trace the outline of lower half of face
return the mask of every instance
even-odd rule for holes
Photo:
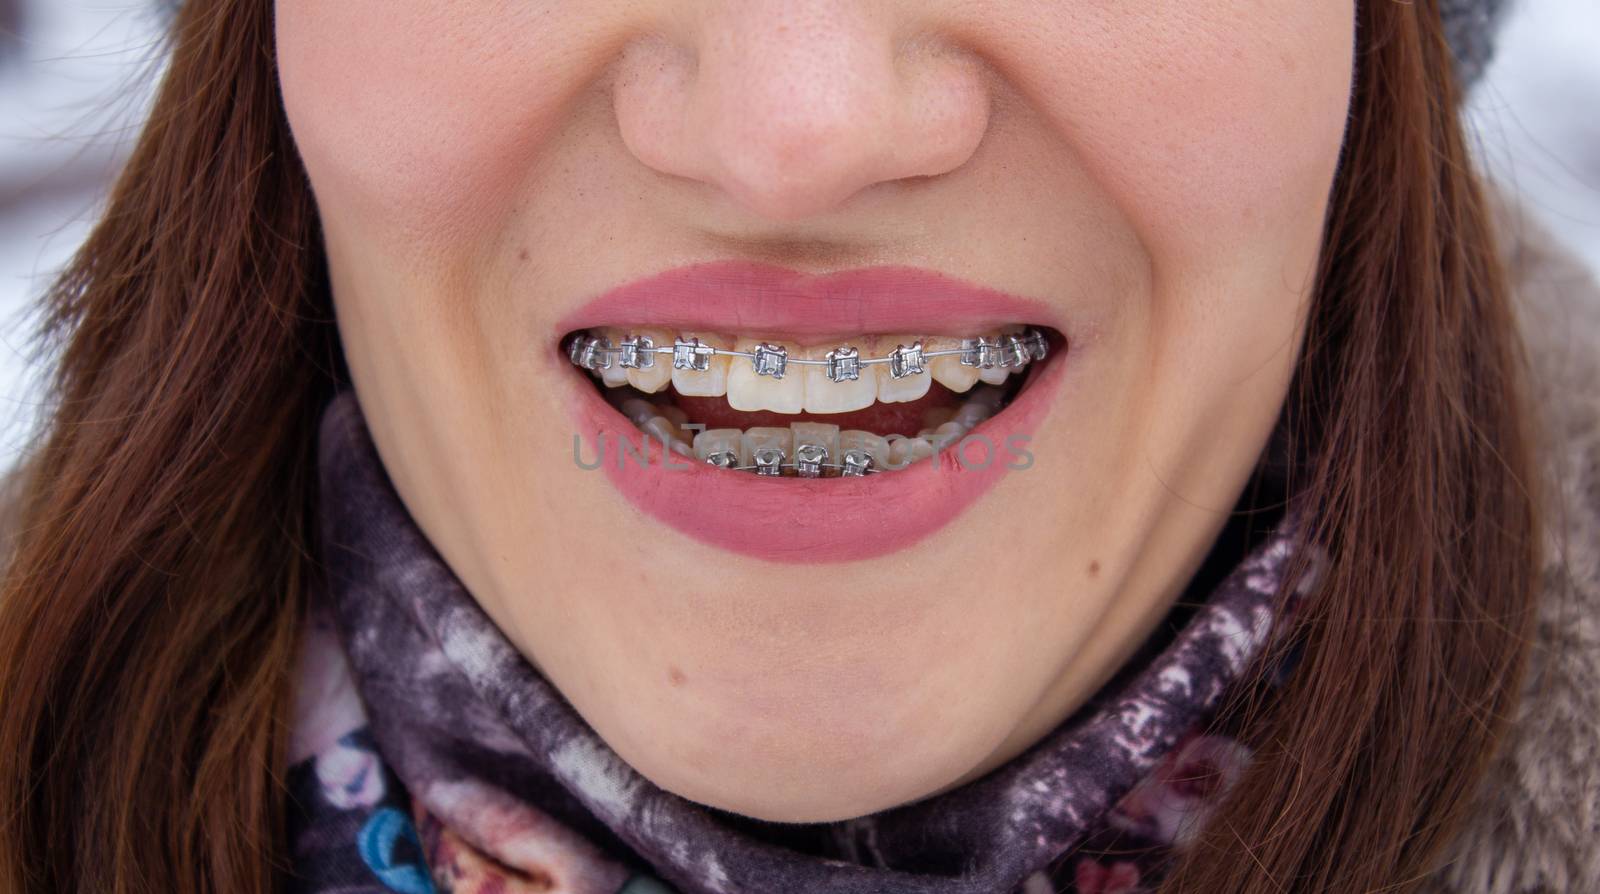
[[[1346,4],[1189,3],[1181,12],[1049,3],[711,4],[653,2],[578,12],[550,3],[508,14],[488,2],[453,5],[447,21],[430,4],[278,2],[284,101],[321,209],[342,341],[378,451],[413,516],[485,610],[621,756],[658,784],[696,801],[766,819],[809,822],[860,815],[939,792],[991,769],[1055,727],[1126,660],[1184,589],[1232,510],[1277,420],[1297,358],[1349,96],[1352,9]]]

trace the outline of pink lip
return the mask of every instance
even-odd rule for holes
[[[903,267],[873,267],[816,276],[766,264],[716,262],[675,269],[613,289],[567,317],[550,343],[554,361],[566,367],[584,463],[593,464],[600,444],[606,477],[626,500],[647,515],[703,543],[772,562],[842,562],[877,557],[911,546],[947,525],[1032,453],[1031,435],[1048,410],[1065,366],[1061,348],[1029,374],[1031,379],[1008,408],[973,431],[964,447],[947,449],[932,461],[859,479],[763,479],[752,474],[720,470],[665,451],[608,404],[583,373],[570,366],[555,341],[573,329],[617,325],[822,337],[868,333],[962,334],[1005,323],[1034,322],[1062,329],[1051,310],[1037,302],[969,284],[932,272]],[[624,441],[648,457],[645,467],[621,450]]]
[[[750,335],[789,335],[816,339],[865,334],[963,335],[1008,323],[1038,323],[1068,332],[1053,307],[1040,302],[961,281],[933,271],[903,266],[879,266],[815,275],[773,265],[738,261],[691,264],[624,284],[599,296],[558,323],[558,336],[578,329],[606,326],[639,326],[724,331]]]

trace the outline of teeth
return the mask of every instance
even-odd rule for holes
[[[729,406],[738,411],[770,411],[793,414],[799,413],[804,409],[806,394],[806,377],[801,366],[788,365],[781,376],[757,374],[755,363],[746,358],[732,358],[740,362],[733,363],[727,374],[726,394]],[[735,343],[735,351],[754,353],[765,343],[761,340],[742,338]]]
[[[1004,386],[1010,375],[1047,356],[1048,344],[1043,331],[1015,323],[994,332],[968,337],[898,335],[864,338],[865,346],[843,345],[788,348],[779,343],[700,332],[675,333],[660,329],[627,330],[612,328],[579,334],[566,346],[570,361],[589,370],[609,388],[628,384],[642,393],[660,392],[669,381],[679,393],[691,396],[727,396],[730,406],[741,411],[840,413],[863,409],[875,401],[889,403],[914,401],[925,395],[934,380],[956,393],[969,392],[978,382]]]
[[[641,351],[638,356],[640,368],[626,370],[626,380],[631,386],[646,393],[654,393],[664,388],[672,377],[670,356]],[[652,349],[671,344],[673,335],[665,330],[655,329],[642,329],[633,332],[623,333],[617,332],[607,333],[614,345],[620,346],[623,339],[632,336],[639,337],[641,349],[647,337]]]
[[[651,419],[661,414],[656,405],[640,398],[632,398],[623,400],[619,408],[623,414],[629,418],[635,425],[641,427]]]
[[[915,462],[933,457],[934,449],[929,440],[918,438],[895,439],[890,443],[888,464],[891,468],[900,469]]]
[[[952,418],[952,421],[962,424],[970,431],[994,414],[995,410],[993,406],[983,403],[969,403],[961,407]]]
[[[727,394],[730,363],[733,358],[719,354],[707,358],[707,370],[679,369],[673,368],[672,355],[659,355],[658,360],[666,363],[674,390],[683,395],[714,397]],[[700,343],[722,350],[733,350],[735,343],[731,338],[714,333],[687,332],[667,337],[664,345],[673,345],[678,337],[687,340],[697,338]]]
[[[945,387],[958,393],[967,392],[979,379],[979,371],[976,367],[963,365],[959,355],[947,355],[931,358],[928,365],[929,371],[933,379]],[[937,337],[928,340],[928,351],[960,350],[962,346],[962,339],[957,338]]]
[[[661,405],[657,407],[659,414],[667,417],[680,427],[684,425],[688,422],[688,417],[686,412],[679,407],[674,405]]]
[[[891,375],[887,364],[875,365],[878,370],[878,400],[887,403],[913,401],[925,396],[930,388],[932,379],[926,372],[911,374],[897,379]],[[915,336],[902,335],[885,337],[875,340],[876,356],[887,356],[890,352],[901,348],[910,349],[922,340]]]
[[[977,370],[979,380],[990,385],[1004,385],[1012,370],[998,366],[990,368]]]
[[[601,380],[607,387],[619,387],[630,383],[629,371],[621,366],[615,354],[609,354],[608,359],[608,365],[595,369]],[[605,344],[613,348],[619,344],[620,334],[610,330],[604,330],[599,334],[606,340]]]
[[[790,425],[792,440],[797,458],[804,446],[810,445],[822,448],[825,453],[821,461],[828,463],[838,464],[840,455],[840,430],[838,426],[829,424],[809,422],[797,422]]]
[[[858,366],[857,378],[835,381],[828,379],[828,367],[819,365],[795,367],[804,371],[805,390],[804,411],[810,413],[840,413],[865,409],[877,400],[879,388],[878,377],[881,365]],[[813,348],[805,352],[805,359],[825,360],[830,348]]]
[[[780,467],[792,461],[793,447],[793,436],[790,428],[768,427],[756,427],[748,430],[744,435],[745,447],[752,459],[758,475],[781,475]]]
[[[890,448],[886,438],[869,432],[857,430],[846,430],[839,433],[839,448],[841,457],[858,450],[867,452],[872,458],[872,466],[881,470],[889,460]]]
[[[965,337],[893,335],[860,339],[860,347],[846,344],[789,348],[777,341],[655,329],[582,331],[562,346],[571,361],[595,374],[607,387],[632,386],[611,400],[640,429],[678,454],[716,465],[770,475],[813,477],[857,476],[905,467],[949,448],[1000,410],[1009,376],[1048,356],[1047,335],[1034,327],[1006,326],[997,331]],[[925,396],[934,380],[966,396],[958,408],[940,407],[924,412],[918,437],[881,436],[818,422],[796,422],[787,427],[728,428],[688,435],[690,418],[681,407],[641,397],[663,390],[669,382],[683,395],[726,396],[728,406],[736,411],[821,414],[854,412],[875,403],[912,402]]]
[[[1004,398],[1002,390],[987,386],[974,389],[959,409],[935,408],[924,415],[925,427],[913,438],[883,436],[860,430],[841,431],[837,426],[818,422],[795,422],[786,427],[756,427],[743,432],[732,428],[708,430],[694,435],[691,447],[685,427],[686,416],[679,407],[659,405],[637,397],[622,400],[618,408],[653,440],[664,441],[673,452],[698,461],[760,473],[764,461],[778,476],[839,477],[901,469],[950,448],[997,411]]]
[[[682,432],[674,422],[665,416],[656,415],[640,426],[643,431],[661,441],[670,448],[675,444],[681,444],[686,447],[688,446]]]
[[[733,466],[748,466],[752,464],[750,454],[743,433],[738,429],[713,429],[700,432],[695,438],[693,444],[695,457],[703,462],[710,461],[712,457],[721,454],[731,455]]]
[[[941,449],[951,449],[966,436],[969,430],[967,427],[956,421],[950,421],[938,426],[927,440]]]
[[[1002,328],[999,334],[988,336],[989,340],[999,345],[997,352],[999,362],[992,368],[978,370],[978,376],[981,381],[994,385],[1003,385],[1011,373],[1017,370],[1021,364],[1015,364],[1010,336],[1020,336],[1023,331],[1022,327],[1007,326]],[[1025,358],[1021,363],[1027,363]]]
[[[989,368],[981,368],[977,369],[979,381],[993,385],[1004,385],[1012,370],[1008,367],[1001,364],[1007,360],[1006,343],[1006,335],[1016,331],[1013,327],[1007,327],[999,333],[985,336],[987,341],[998,346],[994,353],[997,361],[995,365]]]

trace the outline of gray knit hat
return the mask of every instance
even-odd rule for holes
[[[1507,0],[1439,0],[1445,34],[1454,55],[1456,72],[1464,90],[1474,84],[1487,66],[1494,52],[1494,37],[1508,5]]]

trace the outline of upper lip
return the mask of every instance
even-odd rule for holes
[[[644,327],[785,336],[817,340],[870,333],[962,336],[982,334],[1004,324],[1031,323],[1062,329],[1048,304],[982,286],[931,270],[903,265],[877,265],[817,275],[766,263],[730,260],[689,264],[611,288],[568,315],[558,325],[557,338],[575,330],[600,327]]]

